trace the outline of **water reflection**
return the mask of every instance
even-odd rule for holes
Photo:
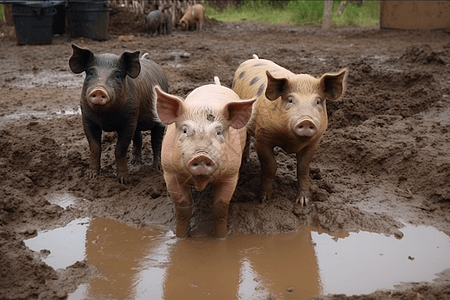
[[[83,299],[161,299],[166,260],[164,258],[170,251],[167,247],[171,244],[166,236],[159,230],[146,228],[139,229],[127,226],[119,222],[107,219],[97,218],[92,221],[86,233],[86,260],[100,271],[101,277],[92,279]]]
[[[37,237],[25,241],[26,246],[39,253],[43,250],[50,250],[50,254],[43,260],[49,265],[55,269],[66,268],[66,267],[84,259],[85,255],[85,251],[84,242],[86,238],[86,233],[89,222],[89,218],[84,218],[82,219],[78,219],[71,222],[64,227],[48,231],[40,232]]]
[[[44,261],[56,268],[66,267],[74,262],[75,258],[79,260],[85,259],[99,270],[100,276],[79,287],[77,291],[69,296],[69,300],[86,299],[236,299],[267,299],[270,295],[277,299],[306,299],[320,294],[335,293],[355,294],[369,293],[377,289],[388,289],[403,281],[413,281],[432,280],[438,272],[450,267],[450,239],[448,235],[433,228],[408,226],[402,229],[404,236],[402,240],[378,234],[363,232],[355,233],[341,232],[333,236],[309,227],[302,227],[298,233],[275,235],[231,235],[222,240],[211,237],[195,237],[184,239],[177,239],[172,232],[148,228],[137,229],[109,219],[96,218],[90,221],[86,219],[74,221],[66,227],[42,233],[26,242],[29,247],[38,252],[42,249],[49,249],[51,253]],[[76,248],[81,254],[75,256],[71,254]]]
[[[317,262],[312,244],[310,231],[306,229],[294,234],[275,235],[269,236],[237,235],[228,236],[226,240],[220,240],[209,237],[201,237],[179,240],[174,247],[171,256],[171,263],[168,268],[165,286],[165,299],[181,299],[185,295],[192,295],[192,299],[260,299],[265,295],[272,295],[286,299],[300,299],[310,297],[320,293],[320,283]]]
[[[401,230],[405,236],[400,240],[382,235],[368,232],[350,233],[349,238],[334,240],[327,234],[320,235],[316,231],[311,234],[316,245],[315,250],[319,259],[319,265],[325,293],[338,293],[355,294],[368,293],[381,288],[392,288],[394,284],[413,281],[430,281],[436,277],[436,273],[450,267],[450,240],[448,235],[432,227],[422,226],[407,226]]]

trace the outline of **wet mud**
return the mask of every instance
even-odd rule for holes
[[[129,246],[144,251],[135,255],[148,259],[147,263],[162,264],[168,269],[202,269],[193,285],[204,286],[210,265],[195,265],[188,254],[208,249],[203,255],[224,255],[225,265],[218,259],[215,268],[232,270],[233,299],[288,299],[298,291],[294,283],[277,292],[266,288],[279,284],[259,281],[253,286],[236,291],[237,282],[268,271],[272,264],[274,271],[297,266],[302,259],[294,254],[289,266],[282,260],[289,252],[277,254],[276,246],[259,262],[225,255],[224,249],[232,247],[240,238],[252,240],[257,248],[266,243],[257,239],[267,235],[286,240],[282,247],[294,251],[303,245],[320,258],[321,252],[331,248],[326,241],[317,240],[318,233],[303,234],[307,225],[332,236],[344,231],[350,236],[362,231],[394,240],[411,237],[410,226],[422,226],[443,233],[450,231],[450,35],[444,31],[402,31],[373,28],[339,28],[325,33],[315,27],[277,26],[245,22],[225,24],[208,19],[201,33],[176,31],[170,36],[147,37],[140,34],[139,29],[126,27],[117,14],[112,20],[111,40],[101,42],[80,38],[71,40],[66,36],[55,37],[51,46],[17,46],[13,39],[3,38],[0,44],[0,285],[0,299],[90,299],[86,291],[96,280],[108,283],[96,261],[104,258],[96,242],[108,237],[103,229],[96,232],[86,229],[80,240],[88,255],[76,258],[63,266],[53,265],[47,260],[58,251],[44,245],[32,250],[27,243],[47,232],[54,231],[80,219],[92,225],[99,218],[129,226],[132,230],[144,230],[146,238],[107,247],[110,255]],[[183,96],[199,86],[213,82],[213,76],[219,76],[223,85],[230,87],[235,68],[254,54],[273,61],[295,73],[306,73],[317,76],[347,67],[349,71],[347,91],[343,99],[327,103],[329,126],[311,163],[312,201],[306,208],[294,204],[296,177],[295,157],[275,149],[278,168],[274,184],[274,197],[262,205],[258,200],[260,166],[256,154],[251,148],[250,161],[242,168],[238,185],[230,206],[227,240],[214,240],[211,216],[211,189],[195,193],[190,239],[179,240],[170,235],[175,226],[174,210],[161,173],[153,168],[149,133],[144,133],[143,164],[135,166],[129,164],[130,182],[125,185],[118,183],[115,177],[114,149],[117,138],[114,133],[104,133],[102,141],[102,166],[99,178],[89,179],[86,175],[89,154],[87,142],[82,129],[79,104],[83,76],[72,74],[68,65],[72,43],[100,52],[120,53],[125,50],[141,50],[162,66],[168,77],[170,93]],[[307,299],[377,299],[444,298],[450,294],[450,272],[442,262],[442,270],[432,270],[440,275],[421,278],[403,277],[390,285],[353,290],[325,289],[319,287],[309,294],[292,297]],[[388,271],[371,270],[363,262],[358,269],[345,269],[344,274],[355,275],[362,268],[370,274],[360,283],[348,275],[348,281],[360,286],[403,266],[394,258]],[[184,279],[173,277],[161,286],[147,286],[156,290],[166,288],[166,298],[176,298],[179,291],[169,285]],[[128,274],[137,267],[125,257],[117,273]],[[151,239],[164,240],[162,256],[151,250]],[[412,244],[406,244],[412,253],[401,256],[413,264],[419,261]],[[309,280],[329,280],[311,267]],[[120,35],[135,34],[130,42],[118,41]],[[129,299],[134,297],[118,293],[110,298]],[[346,260],[337,253],[334,258],[336,263]],[[297,237],[290,242],[285,234]],[[357,246],[341,252],[357,251]],[[215,293],[207,288],[198,291]],[[370,243],[362,239],[355,244]],[[430,252],[422,257],[436,256]],[[307,263],[318,263],[309,258]]]

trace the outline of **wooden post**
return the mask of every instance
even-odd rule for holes
[[[331,28],[331,16],[332,4],[332,0],[324,0],[324,14],[322,26],[322,30],[330,30]]]
[[[14,26],[14,21],[12,13],[12,5],[10,4],[2,4],[3,6],[3,18],[7,26]]]
[[[346,6],[347,2],[346,0],[342,0],[340,3],[340,5],[338,11],[338,16],[342,15],[343,12]]]

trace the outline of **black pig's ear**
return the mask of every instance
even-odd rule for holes
[[[120,56],[119,60],[119,64],[121,68],[125,71],[126,75],[127,75],[132,78],[136,78],[140,73],[141,70],[140,59],[139,57],[140,53],[139,51],[131,52],[126,51]]]
[[[81,73],[87,70],[88,66],[93,59],[94,55],[93,52],[88,49],[81,48],[77,46],[73,44],[72,43],[73,53],[69,60],[69,65],[72,71],[76,74]]]

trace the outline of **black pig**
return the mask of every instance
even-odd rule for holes
[[[164,16],[162,12],[158,10],[154,10],[156,11],[151,11],[145,18],[145,29],[148,35],[152,36],[156,33],[159,35],[163,34],[164,18]]]
[[[72,44],[73,54],[69,61],[69,66],[74,73],[86,73],[81,95],[81,106],[83,126],[90,148],[89,178],[95,178],[100,172],[101,141],[102,131],[110,132],[114,131],[118,133],[118,140],[115,150],[117,176],[120,183],[125,183],[128,173],[126,156],[129,145],[133,139],[132,163],[137,163],[141,161],[142,136],[141,131],[151,130],[151,142],[154,160],[154,167],[160,170],[161,152],[161,145],[165,127],[156,120],[153,87],[159,85],[164,91],[168,91],[168,84],[166,76],[160,66],[151,60],[139,57],[139,51],[131,52],[125,51],[120,56],[113,54],[104,54],[96,55],[88,49],[84,49]]]

